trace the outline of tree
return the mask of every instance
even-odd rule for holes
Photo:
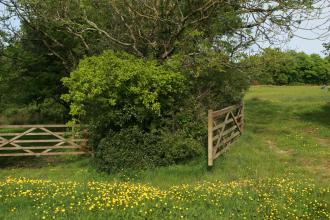
[[[330,43],[326,44],[323,44],[324,48],[325,48],[324,52],[326,55],[327,56],[326,59],[330,61]]]
[[[252,79],[257,81],[263,84],[271,84],[282,85],[299,83],[312,84],[319,84],[328,83],[330,80],[330,62],[326,59],[321,58],[320,56],[316,54],[308,55],[302,52],[288,51],[282,51],[278,49],[268,49],[261,53],[251,57],[244,61],[246,63],[253,64],[252,73]]]
[[[139,56],[164,60],[176,52],[185,50],[189,53],[198,51],[199,45],[203,42],[209,42],[209,47],[226,48],[230,53],[255,43],[262,38],[272,42],[277,40],[278,32],[285,32],[290,36],[294,35],[295,30],[303,20],[320,15],[316,7],[321,0],[290,0],[286,1],[278,0],[245,1],[203,0],[187,0],[183,1],[173,0],[101,0],[93,3],[89,1],[67,0],[62,1],[42,0],[31,1],[27,0],[1,0],[0,4],[5,5],[11,13],[18,17],[24,23],[38,32],[43,37],[45,46],[57,56],[63,60],[68,58],[54,52],[59,48],[64,48],[63,40],[58,37],[56,33],[63,33],[68,34],[75,38],[88,53],[97,53],[104,49],[122,49]],[[190,44],[187,49],[187,40]]]

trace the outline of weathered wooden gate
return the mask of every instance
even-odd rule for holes
[[[213,166],[213,161],[219,156],[226,151],[229,146],[236,138],[242,134],[244,123],[244,112],[243,103],[238,105],[234,105],[217,111],[209,110],[208,115],[208,166]]]
[[[72,155],[85,154],[89,152],[87,146],[87,131],[80,129],[76,129],[80,126],[70,127],[63,125],[0,125],[0,157],[17,156],[36,156],[59,155]]]

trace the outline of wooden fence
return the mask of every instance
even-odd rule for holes
[[[88,153],[87,144],[87,137],[86,139],[87,132],[81,129],[80,130],[78,125],[73,128],[65,125],[0,125],[0,157],[17,156],[36,156],[59,155],[75,155]]]
[[[213,166],[213,161],[219,156],[227,150],[230,145],[236,138],[242,134],[244,123],[244,108],[242,103],[238,105],[234,105],[217,111],[209,110],[208,115],[208,166]]]

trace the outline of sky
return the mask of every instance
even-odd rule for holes
[[[290,41],[281,45],[281,49],[289,49],[304,52],[308,54],[314,54],[312,53],[318,54],[322,56],[326,56],[323,52],[325,48],[324,49],[323,43],[330,43],[330,7],[329,0],[324,0],[315,5],[321,9],[318,19],[311,20],[307,20],[302,22],[299,30],[295,31],[294,36]]]
[[[307,40],[299,38],[294,38],[286,45],[284,46],[288,49],[291,49],[304,52],[308,54],[316,53],[321,55],[324,56],[323,51],[324,50],[323,43],[327,42],[328,44],[330,41],[330,39],[327,40],[329,41],[322,41],[317,39],[311,40]],[[307,32],[306,34],[308,34]]]
[[[283,43],[280,45],[273,46],[273,47],[278,47],[284,50],[295,50],[299,52],[304,52],[308,54],[318,54],[322,56],[323,57],[326,55],[323,53],[325,48],[324,48],[323,44],[326,43],[330,43],[330,38],[329,36],[325,37],[322,39],[317,39],[317,37],[309,31],[304,31],[302,30],[297,32],[299,32],[299,37],[296,37],[294,37],[288,42]],[[272,46],[272,45],[267,44],[269,45],[263,46],[264,47]],[[303,39],[305,38],[310,38],[308,39]],[[303,36],[303,38],[300,37],[301,36]]]
[[[305,30],[301,29],[295,32],[296,36],[291,39],[288,43],[284,43],[280,48],[286,49],[290,49],[304,52],[308,54],[312,54],[315,53],[320,55],[325,56],[323,52],[324,50],[323,43],[330,43],[330,11],[323,19],[312,21],[310,21],[304,25],[305,24],[301,25],[306,28],[310,28],[319,27],[312,30]]]

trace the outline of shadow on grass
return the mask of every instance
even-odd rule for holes
[[[318,109],[318,110],[307,112],[302,113],[298,115],[299,118],[304,121],[309,122],[316,123],[330,128],[330,103],[327,103],[327,104]]]
[[[49,166],[55,166],[62,163],[74,163],[80,160],[81,160],[81,156],[48,156],[34,157],[31,156],[27,157],[0,157],[0,169],[15,168],[39,168]]]

